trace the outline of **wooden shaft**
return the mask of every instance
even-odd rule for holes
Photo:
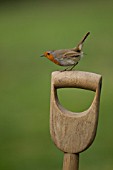
[[[78,170],[79,168],[79,154],[76,154],[64,153],[63,167],[63,170]]]

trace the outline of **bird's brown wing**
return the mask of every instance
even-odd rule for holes
[[[73,51],[69,51],[63,54],[63,58],[67,58],[65,57],[70,58],[72,58],[75,57],[73,58],[78,57],[82,54],[79,52]]]

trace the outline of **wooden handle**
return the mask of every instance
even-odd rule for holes
[[[97,128],[98,121],[99,107],[100,98],[101,86],[101,82],[102,78],[101,75],[100,75],[93,73],[84,72],[78,71],[67,71],[63,72],[54,72],[52,73],[51,86],[51,95],[50,116],[50,130],[51,136],[54,142],[58,148],[64,152],[73,154],[75,153],[79,153],[83,151],[89,147],[92,143],[95,137]],[[74,87],[92,90],[95,91],[95,95],[92,103],[88,109],[82,112],[78,113],[72,112],[66,109],[60,104],[57,94],[57,88],[64,88],[67,87]],[[75,104],[76,106],[76,100],[75,102],[74,100]]]
[[[89,90],[96,91],[96,90],[98,86],[100,80],[101,82],[101,75],[100,75],[93,73],[78,71],[69,71],[59,72],[57,71],[52,73],[52,77],[54,78],[54,87],[57,88],[68,88],[66,87],[80,88]]]
[[[79,154],[76,154],[64,153],[64,157],[63,166],[63,170],[78,170],[79,168]]]

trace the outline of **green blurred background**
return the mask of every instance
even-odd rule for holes
[[[51,72],[57,70],[63,69],[44,58],[39,57],[43,52],[47,50],[74,47],[88,30],[91,34],[86,41],[84,47],[84,52],[87,54],[74,69],[79,70],[93,72],[101,74],[103,77],[103,83],[100,107],[100,112],[98,129],[96,138],[92,146],[86,151],[81,154],[80,159],[80,170],[84,169],[91,170],[113,170],[113,96],[113,42],[113,0],[90,1],[86,0],[87,1],[0,1],[0,169],[3,170],[53,170],[58,170],[62,169],[63,153],[57,149],[51,140],[49,132],[49,118],[50,96],[50,86]],[[63,106],[72,111],[82,111],[89,107],[94,95],[92,92],[80,90],[67,89],[58,91],[60,100]]]

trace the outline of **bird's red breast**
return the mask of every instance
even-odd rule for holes
[[[44,53],[45,57],[46,57],[51,61],[58,65],[60,65],[60,63],[56,60],[55,60],[53,55],[50,53],[46,52]]]

